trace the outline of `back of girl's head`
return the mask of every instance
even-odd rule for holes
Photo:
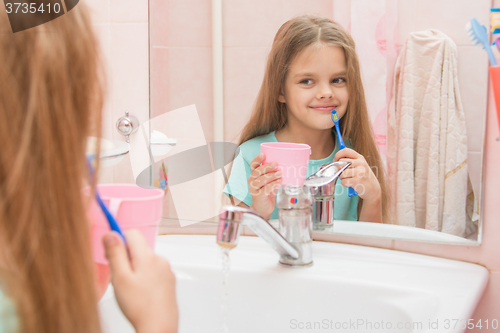
[[[0,108],[0,141],[2,145],[0,152],[0,289],[14,300],[22,332],[99,332],[93,269],[89,242],[90,225],[87,221],[81,191],[87,176],[85,153],[88,134],[100,135],[100,114],[102,103],[101,78],[97,46],[85,5],[81,3],[66,14],[50,22],[21,32],[13,33],[6,14],[0,15]],[[37,8],[58,2],[37,0]],[[18,20],[30,19],[19,14]]]

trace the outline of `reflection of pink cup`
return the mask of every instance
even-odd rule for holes
[[[113,216],[117,219],[123,232],[128,229],[138,229],[145,237],[149,245],[154,249],[159,224],[162,217],[164,191],[157,189],[148,189],[142,188],[134,184],[102,184],[97,186],[99,194]],[[110,229],[108,222],[104,214],[95,200],[92,200],[87,212],[92,222],[92,231],[91,235],[93,256],[95,263],[108,264],[102,242],[102,238]],[[90,190],[88,187],[84,192],[87,196]]]
[[[281,142],[270,142],[266,143],[261,143],[261,153],[264,153],[265,157],[263,164],[274,162],[276,162],[279,168],[283,171],[282,180],[282,186],[287,185],[302,185],[305,179],[309,157],[311,153],[311,149],[309,145],[305,144],[301,144]]]

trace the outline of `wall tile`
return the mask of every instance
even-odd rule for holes
[[[167,30],[169,46],[176,47],[187,46],[208,47],[212,47],[212,14],[211,1],[201,0],[169,0],[168,17],[168,26]]]
[[[126,154],[120,162],[120,163],[115,166],[114,167],[114,174],[113,183],[129,183],[136,184],[135,179],[133,174],[132,167],[130,159],[130,154]]]
[[[178,228],[180,225],[177,219],[178,218],[174,203],[172,197],[171,192],[167,190],[164,201],[164,214],[163,212],[164,219],[162,220],[161,225],[165,224],[164,223],[165,221],[166,225],[170,225],[167,222],[169,221],[164,218],[172,219],[176,219],[175,224]]]
[[[224,46],[238,46],[267,47],[271,45],[275,35],[279,28],[284,22],[282,22],[282,4],[281,0],[255,0],[251,1],[243,0],[223,1],[223,8]]]
[[[125,22],[129,23],[134,22],[148,22],[148,15],[149,17],[148,8],[148,0],[110,0],[110,10],[111,22],[117,23],[121,23]]]
[[[224,51],[224,116],[225,130],[224,137],[226,141],[231,141],[236,142],[239,136],[241,130],[248,120],[263,79],[267,58],[270,48],[264,47],[226,47]]]
[[[111,71],[111,39],[110,37],[111,31],[109,23],[93,25],[93,29],[99,44],[101,61],[103,66],[104,73],[106,77],[106,85],[105,89],[109,92],[112,74]],[[110,94],[109,93],[104,96],[104,103],[102,113],[102,137],[108,139],[113,139],[113,131],[114,127],[112,101]]]
[[[153,47],[151,50],[152,53],[151,58],[151,85],[150,89],[151,99],[151,118],[155,117],[169,111],[169,63],[168,58],[169,52],[169,48],[161,48]]]
[[[460,93],[462,100],[466,123],[468,138],[468,150],[477,152],[481,151],[483,146],[487,104],[488,88],[488,59],[484,50],[476,46],[458,46],[458,73]]]
[[[91,19],[93,24],[110,23],[110,0],[84,0],[84,2],[88,7],[90,11],[91,15]]]
[[[416,13],[417,4],[417,0],[409,0],[405,1],[398,1],[398,45],[403,45],[411,32],[417,31],[416,26],[416,22],[419,16]]]
[[[482,247],[480,254],[479,252],[478,262],[486,267],[491,270],[500,271],[500,259],[498,255],[499,248],[498,243],[498,236],[500,233],[500,227],[497,221],[491,219],[491,211],[495,211],[498,217],[498,201],[493,208],[489,200],[485,197],[484,207],[483,224],[482,243],[481,247]]]
[[[112,96],[113,104],[113,121],[115,122],[120,117],[125,115],[125,111],[129,111],[131,115],[136,116],[141,123],[149,120],[149,63],[148,40],[148,23],[129,23],[125,24],[111,24],[111,53],[112,57],[111,72],[112,74],[110,92]],[[114,135],[114,139],[125,140],[116,130]]]
[[[113,139],[118,140],[125,141],[125,137],[118,133],[114,125],[119,117],[125,116],[125,111],[129,111],[130,115],[136,116],[141,124],[149,119],[149,78],[148,23],[134,23],[116,24],[111,24],[111,83],[109,90],[112,100],[112,127]],[[115,172],[113,181],[116,183],[135,183],[131,166],[129,154],[123,161],[114,167]]]
[[[496,271],[491,271],[487,287],[479,304],[472,316],[473,321],[476,325],[481,318],[482,328],[477,327],[471,330],[467,330],[467,332],[472,333],[493,332],[497,332],[500,325],[500,320],[499,316],[500,310],[500,272]],[[497,329],[492,329],[491,322],[496,318]],[[485,320],[488,320],[488,330],[486,327]]]
[[[488,26],[489,22],[489,11],[491,0],[467,1],[460,1],[459,4],[455,1],[451,0],[442,0],[438,1],[434,0],[407,0],[405,1],[398,1],[398,45],[402,45],[410,32],[425,30],[432,28],[439,30],[446,34],[455,41],[458,45],[473,45],[470,40],[465,30],[465,25],[472,17],[476,17],[482,24]]]
[[[151,46],[163,46],[165,47],[169,46],[169,36],[168,32],[169,26],[169,0],[150,0],[150,11],[151,15],[150,19],[151,41]]]
[[[282,6],[283,10],[282,17],[282,24],[288,20],[297,16],[304,15],[316,15],[325,17],[333,19],[333,4],[332,0],[311,0],[307,1],[299,0],[282,0]]]
[[[197,105],[196,106],[207,142],[213,140],[213,103],[212,80],[212,52],[211,48],[171,48],[169,51],[169,65],[168,69],[169,73],[169,111],[193,104]]]
[[[412,14],[417,18],[415,27],[416,31],[425,30],[431,28],[440,30],[454,40],[457,45],[472,45],[472,44],[465,30],[465,25],[473,16],[482,24],[489,26],[489,11],[491,4],[491,0],[460,1],[459,4],[453,0],[443,0],[439,1],[433,0],[417,0],[416,11]]]
[[[333,0],[332,6],[333,8],[333,19],[342,26],[349,31],[350,29],[350,20],[351,14],[350,10],[351,6],[351,0]]]

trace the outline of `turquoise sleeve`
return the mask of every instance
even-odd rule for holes
[[[16,315],[15,306],[11,299],[4,294],[0,287],[0,333],[17,333],[19,326],[18,320]]]

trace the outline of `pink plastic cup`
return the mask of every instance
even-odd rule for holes
[[[163,203],[164,191],[159,189],[148,189],[142,188],[134,184],[101,184],[96,187],[104,203],[119,223],[122,231],[129,229],[138,229],[145,237],[149,245],[154,249],[159,224],[163,214]],[[94,198],[88,208],[87,213],[92,222],[92,228],[91,237],[94,262],[102,264],[108,264],[102,242],[103,235],[111,230],[104,214]],[[90,188],[85,188],[84,193],[88,196],[90,192]]]
[[[306,144],[301,144],[281,142],[270,142],[266,143],[261,143],[261,153],[264,153],[265,157],[263,164],[274,162],[276,162],[279,169],[281,169],[283,173],[282,178],[282,186],[289,185],[296,185],[300,186],[304,183],[311,150],[310,146]]]

